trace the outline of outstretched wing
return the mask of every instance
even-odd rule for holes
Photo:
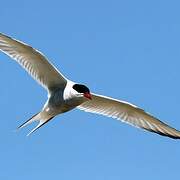
[[[110,117],[115,118],[129,124],[158,134],[172,138],[176,139],[180,139],[180,131],[177,130],[173,128],[162,122],[156,118],[147,113],[143,110],[139,108],[132,104],[114,99],[100,95],[92,94],[92,100],[84,102],[84,103],[77,107],[81,110],[83,110],[87,112],[95,113],[103,115]]]
[[[65,77],[51,64],[49,63],[47,59],[43,54],[24,43],[11,38],[1,33],[0,34],[0,50],[18,62],[35,80],[42,85],[45,89],[50,90],[56,87],[57,86],[65,86],[65,85],[67,81]]]

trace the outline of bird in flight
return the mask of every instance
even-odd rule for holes
[[[75,108],[89,112],[107,116],[111,117],[139,128],[165,136],[176,139],[180,139],[180,131],[173,128],[154,117],[138,107],[134,105],[127,102],[96,94],[90,92],[89,88],[82,84],[76,83],[68,79],[59,72],[48,60],[43,54],[30,46],[24,43],[19,41],[0,33],[0,50],[13,59],[23,67],[36,81],[46,89],[48,94],[48,98],[46,103],[40,112],[36,114],[27,121],[18,127],[18,130],[36,121],[40,123],[27,135],[29,135],[35,131],[56,116],[71,110]]]

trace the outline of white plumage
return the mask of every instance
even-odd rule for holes
[[[18,62],[32,77],[48,91],[48,99],[44,106],[42,110],[20,126],[19,125],[19,129],[24,127],[29,124],[35,121],[39,121],[39,124],[28,134],[30,134],[39,128],[50,120],[57,115],[66,112],[75,108],[89,112],[103,115],[117,119],[134,126],[149,131],[157,133],[161,135],[170,137],[176,139],[180,139],[180,131],[177,130],[171,127],[134,105],[127,102],[122,101],[108,97],[91,93],[87,87],[83,85],[75,83],[69,80],[62,75],[53,65],[49,63],[47,59],[43,54],[26,44],[11,38],[1,33],[0,34],[0,50]]]

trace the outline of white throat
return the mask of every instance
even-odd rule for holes
[[[72,88],[75,83],[69,80],[68,79],[66,86],[64,90],[64,94],[63,95],[64,100],[67,100],[77,97],[77,92]]]

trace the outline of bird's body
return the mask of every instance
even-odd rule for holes
[[[28,134],[30,134],[59,114],[67,112],[75,108],[89,112],[103,115],[117,119],[137,127],[141,128],[145,130],[176,139],[180,139],[180,131],[177,130],[171,127],[134,105],[127,102],[100,95],[95,94],[90,92],[89,88],[87,86],[73,82],[64,77],[47,59],[43,54],[26,44],[11,38],[1,33],[0,34],[0,50],[18,62],[35,80],[47,90],[48,94],[48,99],[41,111],[17,128],[20,129],[31,123],[35,121],[39,121],[39,124]]]
[[[49,93],[48,99],[40,113],[37,114],[27,121],[20,126],[18,127],[20,128],[24,127],[30,123],[36,120],[40,120],[40,121],[39,125],[32,130],[29,134],[30,134],[36,130],[44,124],[50,120],[54,117],[58,115],[69,111],[75,108],[86,101],[87,101],[86,98],[82,97],[76,97],[73,93],[69,92],[70,87],[71,87],[76,83],[72,83],[74,82],[68,80],[66,85],[64,89],[58,88],[57,88],[53,90]]]
[[[66,112],[71,110],[78,106],[86,100],[82,97],[75,97],[68,92],[69,89],[68,88],[70,83],[72,86],[72,82],[68,81],[66,87],[63,89],[56,89],[50,93],[49,97],[43,109],[43,111],[49,112],[49,113],[54,115],[54,116],[58,114]]]

